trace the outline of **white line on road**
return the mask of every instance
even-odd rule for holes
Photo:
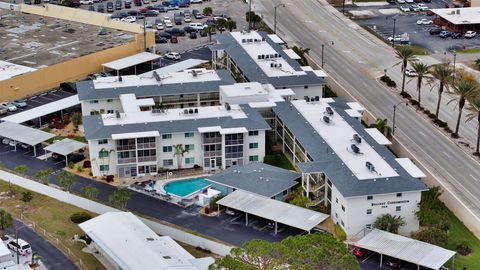
[[[312,21],[310,20],[305,20],[306,23],[312,23]]]
[[[445,151],[441,152],[448,158],[450,158],[450,154],[449,156]]]
[[[478,182],[479,180],[480,182],[480,180],[476,178],[471,174],[470,175],[474,180]]]
[[[427,137],[426,134],[421,131],[419,131],[419,135],[420,134],[425,137]]]

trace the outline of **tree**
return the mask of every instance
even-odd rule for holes
[[[474,62],[475,66],[479,69],[480,69],[480,58],[477,58]]]
[[[124,209],[125,209],[128,202],[131,196],[130,190],[129,192],[125,187],[120,187],[122,188],[119,188],[111,194],[109,195],[108,200],[111,205],[117,208]]]
[[[37,171],[37,173],[35,175],[36,178],[39,178],[42,183],[47,184],[48,184],[48,177],[52,174],[53,170],[52,168],[48,168],[46,169]]]
[[[32,253],[31,262],[29,266],[34,270],[38,267],[40,266],[39,262],[42,258],[43,257],[39,255],[38,252],[34,251]]]
[[[376,128],[383,134],[388,138],[392,137],[391,136],[392,128],[388,125],[388,121],[387,119],[377,118],[376,122],[375,123],[370,125],[370,127],[372,127]]]
[[[68,171],[62,170],[57,177],[58,182],[61,187],[68,191],[70,191],[76,180],[76,178],[74,174]]]
[[[28,172],[29,168],[27,165],[23,164],[21,165],[19,165],[14,168],[14,170],[20,174],[26,175],[25,174]]]
[[[226,20],[222,18],[223,19],[217,19],[215,23],[216,27],[220,32],[221,33],[223,33],[223,30],[224,32],[227,24],[227,20]]]
[[[211,16],[213,12],[213,9],[210,7],[205,7],[202,12],[203,15],[207,16]]]
[[[236,21],[232,20],[228,20],[227,22],[226,20],[226,24],[225,26],[230,32],[237,28],[237,26]]]
[[[98,197],[99,191],[97,188],[90,185],[86,186],[85,186],[82,190],[85,196],[89,199],[96,199]]]
[[[478,85],[473,81],[462,78],[456,80],[454,86],[453,84],[453,89],[454,93],[458,96],[456,98],[452,98],[447,104],[451,102],[456,101],[458,102],[459,111],[456,126],[454,133],[455,136],[458,136],[458,133],[462,114],[464,106],[465,106],[466,99],[469,98],[473,97],[474,95],[478,90]]]
[[[12,215],[2,208],[0,208],[0,233],[2,237],[4,236],[5,232],[6,229],[13,225],[13,220],[14,222]]]
[[[418,94],[418,99],[417,99],[419,108],[421,105],[421,93],[422,81],[424,77],[428,76],[429,72],[429,66],[424,63],[420,62],[412,62],[411,65],[414,71],[416,72],[417,76],[417,86],[416,86]]]
[[[177,145],[173,145],[174,149],[174,156],[178,157],[177,158],[177,168],[181,170],[182,164],[183,157],[185,153],[188,153],[188,150],[185,149],[183,145],[184,144],[175,144]]]
[[[474,99],[470,101],[469,107],[468,105],[467,109],[469,112],[466,117],[466,122],[468,122],[476,118],[477,120],[477,138],[475,154],[480,155],[479,149],[480,147],[480,94],[473,98]]]
[[[33,195],[32,192],[28,191],[25,191],[21,193],[22,197],[19,199],[25,203],[25,204],[29,202],[33,199]]]
[[[249,27],[252,23],[253,24],[253,28],[256,28],[258,23],[260,23],[262,20],[262,18],[254,12],[252,11],[250,12],[246,12],[246,20],[249,24]]]
[[[213,26],[208,26],[202,30],[207,34],[209,38],[209,42],[213,41],[212,40],[212,35],[214,31],[215,30],[211,27]]]
[[[408,62],[414,61],[414,54],[413,50],[409,47],[400,47],[400,48],[396,50],[396,58],[401,59],[399,60],[401,61],[394,65],[396,65],[401,64],[402,80],[402,86],[401,91],[402,95],[404,93],[405,83],[405,76],[406,76],[405,72]]]
[[[78,126],[82,124],[82,118],[81,113],[76,112],[78,113],[73,113],[70,118],[70,119],[72,123],[76,130],[77,128],[78,130]]]
[[[279,242],[269,242],[262,240],[255,239],[245,243],[241,248],[233,248],[230,254],[217,261],[209,269],[250,270],[270,270],[274,269],[279,270],[295,269],[308,270],[331,269],[355,270],[360,269],[357,261],[344,244],[328,234],[318,233],[298,236],[291,236]]]
[[[453,72],[448,65],[444,63],[445,64],[440,64],[433,66],[434,67],[430,70],[431,80],[430,78],[430,83],[435,83],[433,82],[438,81],[439,86],[438,91],[438,97],[437,106],[435,114],[435,119],[438,119],[439,111],[440,108],[442,95],[444,90],[446,89],[448,90],[452,80],[452,72]]]
[[[405,222],[403,217],[389,214],[383,214],[378,217],[374,223],[374,227],[378,229],[387,231],[393,233],[398,233],[399,228],[405,225]]]
[[[422,229],[416,232],[412,233],[412,238],[416,239],[417,240],[429,243],[434,245],[438,245],[442,246],[446,244],[448,239],[448,236],[446,232],[438,228],[434,227],[430,228]]]
[[[289,203],[298,206],[303,207],[307,207],[307,204],[312,201],[308,198],[308,197],[304,195],[300,195],[292,199]]]
[[[308,62],[305,56],[309,54],[310,48],[306,48],[294,46],[293,45],[292,50],[301,58],[297,61],[303,66],[308,66]]]

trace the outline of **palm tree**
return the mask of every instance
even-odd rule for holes
[[[117,208],[124,209],[126,209],[127,204],[132,195],[130,191],[123,187],[121,187],[109,195],[108,200],[110,204]]]
[[[372,127],[376,128],[383,134],[388,138],[392,137],[391,136],[392,128],[388,125],[388,121],[387,119],[377,118],[376,122],[375,123],[370,125],[370,127]]]
[[[183,145],[184,144],[175,144],[177,145],[173,145],[173,146],[175,150],[174,156],[178,157],[177,158],[177,168],[181,170],[182,164],[183,157],[185,153],[188,153],[188,150],[185,149]]]
[[[401,94],[405,93],[404,92],[405,82],[406,73],[405,75],[405,70],[407,66],[408,62],[413,62],[414,60],[414,54],[413,50],[409,47],[400,47],[400,48],[396,50],[396,58],[400,59],[401,61],[395,65],[401,64],[402,79],[402,83]]]
[[[89,199],[96,199],[98,197],[99,191],[97,188],[90,185],[86,186],[85,186],[82,190],[85,196]]]
[[[5,210],[1,208],[0,209],[0,236],[2,236],[3,238],[6,229],[13,225],[13,220],[14,222],[12,215]]]
[[[466,108],[469,112],[466,118],[466,122],[468,122],[476,118],[477,120],[477,129],[478,127],[477,134],[477,139],[475,155],[480,155],[479,149],[480,147],[480,95],[477,95],[470,103],[470,105]]]
[[[458,136],[459,127],[462,114],[466,99],[472,97],[478,91],[478,87],[475,83],[474,81],[469,80],[462,78],[458,79],[457,79],[453,88],[455,94],[458,95],[456,98],[452,98],[448,103],[455,101],[457,101],[458,102],[459,110],[455,132],[454,131],[453,135]]]
[[[17,166],[13,169],[20,174],[24,175],[28,172],[29,168],[27,165],[23,164]]]
[[[310,48],[306,48],[294,46],[293,45],[292,50],[300,57],[299,62],[300,64],[304,66],[308,66],[308,62],[305,55],[308,55],[310,50]]]
[[[210,26],[207,27],[202,30],[207,34],[209,38],[209,42],[213,41],[212,40],[212,35],[214,31],[214,29]]]
[[[48,184],[48,177],[53,173],[53,169],[52,168],[48,168],[46,169],[37,171],[37,174],[36,172],[35,177],[39,178],[43,184]]]
[[[434,68],[429,71],[431,76],[430,83],[436,82],[435,81],[435,80],[439,82],[438,94],[437,109],[436,107],[435,119],[438,119],[439,112],[441,101],[442,96],[444,89],[448,89],[452,81],[452,72],[453,72],[447,64],[439,64],[432,67]]]
[[[219,33],[223,33],[223,31],[225,31],[227,23],[227,20],[223,19],[219,19],[217,20],[216,21],[216,28],[221,32]]]
[[[405,221],[403,217],[389,214],[383,214],[377,218],[374,224],[374,227],[378,229],[387,231],[393,233],[398,233],[399,228],[405,225]]]
[[[231,32],[232,31],[237,28],[237,26],[236,21],[232,20],[228,20],[226,23],[225,27]]]
[[[421,104],[421,93],[422,81],[424,77],[428,76],[429,68],[429,66],[424,63],[420,62],[412,62],[411,65],[414,71],[416,72],[417,76],[417,83],[418,101],[418,105],[420,108]]]

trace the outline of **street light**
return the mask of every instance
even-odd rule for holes
[[[451,52],[450,51],[446,51],[445,53],[444,51],[444,55],[447,55],[447,52],[453,55],[453,69],[452,80],[453,84],[455,83],[456,71],[456,57],[457,55],[455,51]]]
[[[396,125],[395,127],[396,114],[396,108],[400,105],[404,103],[405,103],[407,107],[408,106],[408,102],[407,101],[403,101],[398,103],[394,105],[393,106],[393,121],[392,136],[396,135],[395,134]]]
[[[321,66],[323,70],[324,64],[324,49],[325,45],[331,44],[332,46],[334,45],[334,41],[328,41],[322,44],[321,45]]]
[[[32,227],[32,225],[30,224],[25,224],[21,226],[16,228],[15,230],[16,246],[17,266],[19,263],[19,252],[18,235],[18,230],[19,230],[25,227]]]
[[[393,28],[392,43],[392,47],[396,46],[395,45],[395,38],[396,22],[396,18],[392,18],[393,20]],[[386,17],[386,21],[387,20],[391,17]]]
[[[248,26],[248,30],[251,30],[252,26],[251,28],[252,14],[252,0],[248,0],[249,2],[249,8],[248,13],[249,11]]]
[[[280,7],[284,7],[285,9],[285,4],[279,4],[275,6],[274,7],[274,34],[276,34],[276,30],[277,16],[277,8]]]

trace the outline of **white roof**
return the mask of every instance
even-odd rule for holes
[[[283,44],[285,43],[278,35],[274,34],[271,34],[267,35],[268,37],[269,38],[275,43],[279,44]]]
[[[394,160],[396,160],[412,177],[419,178],[423,178],[427,176],[408,158],[398,158]]]
[[[455,252],[434,245],[409,238],[399,235],[376,229],[374,229],[355,244],[356,246],[392,257],[418,265],[432,269],[438,269],[446,263],[449,259],[455,255]]]
[[[217,202],[220,205],[255,215],[273,221],[300,229],[308,231],[315,227],[326,219],[328,215],[318,212],[283,202],[276,200],[243,190],[237,190],[223,198]]]
[[[198,69],[193,69],[165,74],[158,74],[162,81],[158,81],[153,77],[152,73],[139,75],[132,75],[122,76],[122,81],[119,81],[117,76],[96,78],[93,82],[95,89],[122,87],[137,87],[151,85],[161,85],[170,84],[191,83],[196,82],[198,83],[210,81],[220,81],[221,79],[218,75],[215,70],[209,70],[202,68]],[[195,70],[195,77],[193,74],[193,70]]]
[[[55,135],[36,129],[25,126],[20,124],[9,122],[2,122],[0,125],[0,137],[4,137],[23,143],[30,145],[36,145],[45,141],[51,138],[55,137]]]
[[[293,68],[284,58],[280,57],[274,57],[275,54],[279,55],[280,53],[275,50],[267,41],[263,41],[263,38],[258,32],[253,31],[249,32],[230,32],[231,36],[236,40],[239,45],[243,47],[243,48],[251,59],[256,63],[258,67],[262,69],[268,77],[276,77],[289,76],[304,75],[307,73],[304,71],[298,71]],[[269,57],[264,59],[258,59],[258,55],[265,55]],[[271,67],[272,62],[278,66],[276,67]],[[243,42],[244,40],[249,42]],[[251,42],[248,40],[252,40]]]
[[[388,145],[392,144],[390,140],[389,140],[376,128],[366,128],[365,130],[378,144],[383,145]]]
[[[354,128],[349,125],[333,108],[328,105],[328,102],[335,102],[330,99],[320,99],[320,102],[310,102],[308,103],[304,100],[296,100],[291,102],[315,130],[325,141],[328,145],[338,156],[359,180],[370,179],[374,179],[399,176],[398,174],[370,144],[364,140],[357,145],[360,149],[361,154],[355,154],[349,149],[353,139],[353,135],[357,133]],[[330,117],[331,122],[328,124],[322,120],[326,107],[330,107],[335,113]],[[369,171],[365,166],[366,161],[371,162],[375,167],[376,172]]]
[[[295,52],[293,49],[286,49],[282,50],[287,54],[287,56],[291,58],[292,59],[301,59],[301,57],[296,53]]]
[[[158,75],[163,76],[167,75],[171,73],[182,71],[191,68],[198,66],[204,63],[206,63],[209,61],[197,59],[188,59],[183,61],[182,61],[157,69],[141,74],[141,76],[152,76],[154,70],[155,71],[156,71]]]
[[[480,7],[470,7],[466,8],[452,8],[432,9],[431,11],[446,20],[456,25],[480,24]]]
[[[124,270],[152,269],[165,270],[187,270],[208,269],[206,268],[199,268],[192,263],[196,259],[168,236],[159,236],[132,214],[127,212],[109,212],[79,224],[80,228],[99,246],[101,250],[111,258]]]
[[[220,130],[220,134],[235,134],[242,133],[246,133],[249,131],[244,127],[237,127],[235,128],[227,128]]]
[[[12,63],[0,60],[0,81],[6,80],[11,78],[12,77],[33,71],[36,71],[37,69]]]
[[[271,107],[275,106],[275,102],[283,102],[285,97],[294,96],[294,93],[292,89],[276,89],[273,85],[269,84],[262,84],[258,82],[246,82],[244,83],[236,83],[232,85],[223,85],[219,87],[220,91],[220,96],[222,101],[227,101],[231,104],[239,104],[248,103],[251,107],[255,108],[262,107]]]
[[[106,63],[102,64],[102,66],[113,70],[119,70],[134,66],[143,63],[161,58],[161,56],[159,55],[147,52],[142,52],[137,54],[116,60]]]
[[[198,128],[198,132],[203,133],[214,132],[218,132],[222,130],[221,126],[211,126],[209,127],[200,127]]]
[[[362,115],[359,111],[351,109],[346,109],[345,112],[351,117],[357,118],[362,117]]]
[[[301,69],[305,71],[308,71],[312,72],[318,77],[324,78],[328,76],[326,72],[324,70],[320,69],[314,69],[310,66],[301,66]]]
[[[112,139],[116,140],[123,139],[137,138],[146,137],[156,137],[160,136],[160,133],[157,131],[147,131],[145,132],[136,132],[128,133],[112,134]]]
[[[123,111],[127,114],[132,113],[136,113],[141,112],[140,107],[153,106],[155,105],[153,98],[149,98],[137,99],[135,95],[136,94],[130,93],[132,94],[122,94],[119,96]]]
[[[0,242],[0,258],[6,256],[10,257],[11,256],[11,252],[7,247],[1,240]]]
[[[351,109],[361,112],[365,111],[365,109],[360,103],[356,102],[348,102],[346,103]]]
[[[87,146],[87,144],[70,139],[66,138],[65,139],[47,146],[43,149],[45,150],[63,155],[65,156],[69,154],[79,150]]]
[[[59,111],[63,109],[69,108],[74,106],[80,104],[77,94],[72,96],[68,97],[39,106],[31,109],[16,113],[12,115],[2,118],[2,120],[17,123],[23,123],[30,120],[52,113]]]

